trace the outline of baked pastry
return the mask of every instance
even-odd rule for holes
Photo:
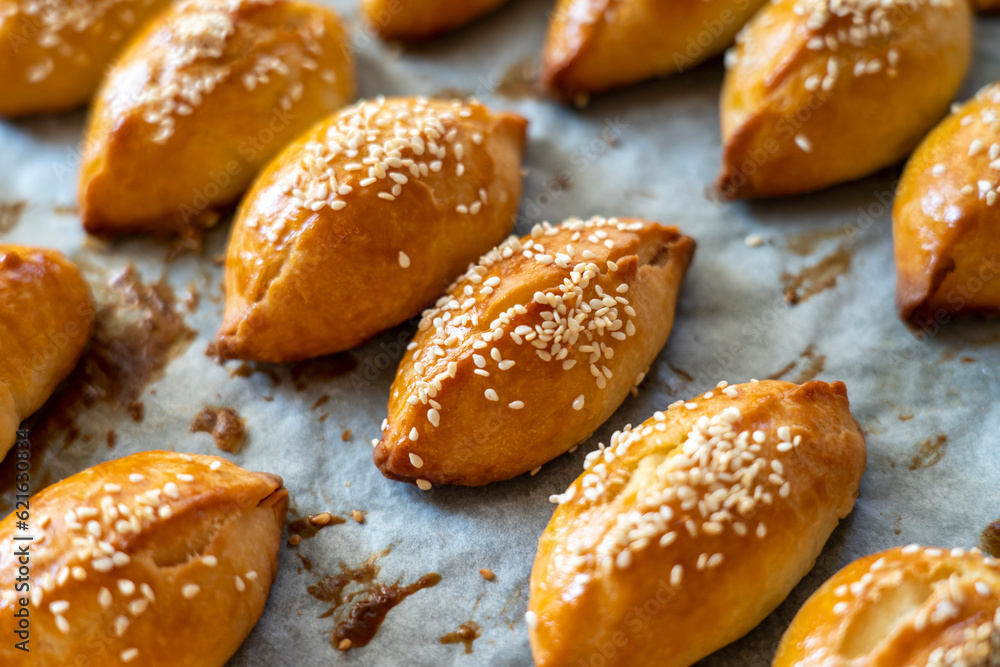
[[[972,16],[968,3],[958,0],[773,0],[746,26],[729,55],[721,100],[723,148],[722,167],[716,189],[724,199],[779,196],[807,192],[862,177],[905,159],[949,108],[968,70],[971,58]]]
[[[30,664],[39,667],[60,667],[71,664],[221,667],[239,647],[261,615],[277,570],[282,529],[288,504],[288,493],[277,475],[248,472],[220,458],[152,450],[97,465],[46,488],[31,498],[27,532],[16,527],[16,511],[0,523],[0,630],[9,639],[0,644],[0,664],[23,664],[22,652],[15,647],[18,610],[30,612]],[[30,582],[15,590],[18,550],[26,544],[30,551]],[[30,543],[15,541],[27,535],[35,536]]]
[[[86,230],[93,233],[110,234],[141,232],[176,233],[214,224],[219,210],[236,201],[265,163],[316,121],[354,99],[355,89],[352,59],[345,33],[336,15],[325,7],[295,0],[183,0],[152,20],[115,62],[97,94],[88,125],[79,188],[80,213]]]
[[[852,510],[866,464],[864,435],[851,415],[843,383],[757,381],[732,387],[721,382],[716,389],[688,402],[679,401],[636,428],[614,433],[609,445],[588,454],[584,473],[563,493],[552,498],[559,506],[540,540],[532,576],[527,622],[536,666],[590,664],[591,656],[604,655],[607,665],[686,667],[749,632],[779,605],[812,566],[837,523]],[[600,651],[606,646],[614,647],[613,655]]]
[[[981,13],[992,13],[1000,11],[1000,0],[978,0],[976,4],[978,9]]]
[[[463,25],[489,12],[503,4],[507,0],[362,0],[362,9],[365,16],[381,37],[388,39],[418,40],[431,38]]]
[[[0,0],[0,97],[0,116],[14,116],[68,110],[85,104],[97,88],[107,66],[124,46],[127,39],[155,13],[168,4],[168,0]]]
[[[0,244],[0,460],[14,443],[19,423],[39,409],[76,365],[90,337],[94,325],[95,311],[90,289],[77,267],[57,251]]]
[[[289,147],[263,172],[242,204],[233,228],[226,258],[225,319],[216,341],[219,357],[281,362],[313,357],[349,349],[416,314],[434,299],[467,265],[510,233],[521,194],[521,161],[527,121],[511,113],[493,113],[480,104],[410,98],[379,99],[356,105],[326,119]]]
[[[560,455],[587,438],[619,407],[664,345],[672,327],[677,294],[696,245],[675,228],[635,219],[593,218],[589,220],[570,219],[558,226],[538,225],[526,237],[512,237],[482,257],[424,315],[392,385],[386,421],[374,453],[375,463],[386,477],[418,484],[425,491],[433,484],[483,485],[525,473]]]
[[[740,29],[760,8],[766,0],[559,0],[549,26],[543,56],[542,80],[549,88],[566,97],[603,91],[657,76],[663,76],[686,70],[719,54],[731,44]]]
[[[897,192],[894,209],[894,237],[897,280],[896,302],[901,319],[918,326],[947,321],[955,316],[973,313],[1000,313],[1000,287],[994,279],[1000,270],[996,260],[1000,245],[1000,82],[984,88],[973,100],[956,110],[929,135],[907,164]]]
[[[782,639],[772,667],[847,667],[852,665],[954,667],[994,667],[1000,664],[1000,562],[976,552],[921,547],[913,545],[868,556],[852,563],[828,580],[801,608]]]

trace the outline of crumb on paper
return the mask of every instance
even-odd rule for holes
[[[330,524],[332,520],[332,515],[328,512],[324,512],[309,517],[309,521],[313,524],[319,526],[325,526]]]
[[[478,570],[481,576],[488,581],[492,581],[495,576],[492,570],[486,568]]]
[[[344,429],[341,435],[341,440],[347,442],[345,441],[350,441],[352,437],[352,430],[350,429]]]
[[[288,546],[292,547],[296,546],[300,544],[302,539],[300,535],[294,535],[289,538],[288,543],[287,541]]]
[[[352,510],[352,517],[357,523],[362,524],[365,518],[363,513],[357,509]]]
[[[337,648],[341,651],[347,651],[351,646],[353,642],[349,639],[345,638],[340,641]]]

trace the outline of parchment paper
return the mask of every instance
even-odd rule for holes
[[[294,549],[282,547],[281,570],[265,615],[230,665],[526,665],[532,662],[523,618],[536,542],[553,512],[547,496],[561,491],[579,474],[585,454],[627,422],[635,424],[673,401],[705,391],[722,379],[737,382],[779,374],[787,379],[845,380],[856,416],[868,435],[869,464],[856,509],[832,537],[814,569],[783,605],[750,635],[701,663],[709,667],[768,666],[781,633],[806,597],[839,568],[863,554],[911,542],[971,548],[986,525],[1000,515],[1000,411],[999,407],[1000,321],[954,322],[920,341],[896,319],[889,208],[898,169],[814,195],[756,204],[716,205],[705,194],[717,171],[720,152],[717,104],[723,69],[719,59],[682,75],[600,96],[580,111],[523,94],[520,70],[538,59],[551,1],[515,0],[485,20],[426,45],[405,48],[381,43],[353,25],[361,95],[474,93],[492,106],[518,111],[530,119],[525,198],[517,231],[524,234],[535,221],[596,214],[637,216],[678,224],[700,244],[682,291],[674,332],[642,386],[590,441],[531,475],[480,489],[438,488],[428,492],[384,479],[371,462],[370,440],[378,434],[400,350],[414,330],[404,324],[352,352],[358,367],[338,377],[310,382],[299,392],[286,369],[278,386],[265,374],[231,377],[237,363],[221,367],[203,354],[221,319],[221,269],[212,259],[224,251],[228,220],[207,235],[202,252],[164,263],[168,243],[141,238],[106,244],[86,240],[74,209],[82,112],[0,124],[0,202],[28,202],[18,222],[0,241],[52,246],[85,264],[96,282],[133,262],[147,284],[164,278],[182,296],[193,282],[203,298],[186,320],[198,335],[142,395],[146,419],[135,423],[125,410],[96,408],[79,420],[94,439],[42,450],[34,479],[50,483],[101,461],[152,448],[219,454],[210,436],[187,432],[193,417],[206,405],[230,405],[246,418],[248,439],[235,463],[283,476],[299,513],[364,511],[366,521],[329,527]],[[307,594],[307,585],[384,550],[380,581],[410,583],[430,571],[443,575],[440,585],[420,592],[395,607],[369,646],[340,654],[329,645],[332,618],[317,618],[330,607]],[[975,64],[961,97],[1000,77],[1000,18],[979,18]],[[470,618],[484,628],[472,655],[437,640]],[[350,0],[333,3],[352,22],[358,12]],[[797,306],[783,297],[804,276]],[[764,245],[750,249],[743,240],[752,233],[764,237]],[[114,428],[119,442],[110,450],[101,438]],[[312,560],[313,572],[303,570],[295,550]],[[809,279],[833,285],[813,294]],[[491,568],[497,578],[486,582],[478,569]]]

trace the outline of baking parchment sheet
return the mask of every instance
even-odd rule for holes
[[[142,238],[106,243],[86,239],[74,208],[83,112],[0,123],[0,199],[8,211],[0,241],[56,247],[86,266],[96,285],[132,263],[147,284],[163,278],[182,297],[193,283],[202,298],[192,314],[178,306],[197,335],[141,395],[146,417],[137,423],[126,410],[97,406],[77,419],[85,439],[38,449],[34,479],[50,483],[99,462],[149,448],[220,454],[209,436],[187,432],[193,417],[206,405],[230,405],[246,418],[248,440],[234,462],[283,476],[298,513],[363,511],[366,520],[329,527],[294,549],[282,546],[280,572],[264,616],[230,665],[250,667],[281,665],[527,665],[532,661],[523,617],[536,542],[553,512],[547,496],[561,491],[579,474],[585,454],[623,425],[637,423],[675,400],[704,392],[724,378],[731,383],[777,375],[796,382],[813,377],[847,382],[853,411],[868,435],[869,463],[856,509],[832,537],[814,569],[781,607],[748,636],[700,663],[712,667],[768,665],[780,635],[806,597],[839,568],[861,555],[910,542],[971,548],[986,525],[1000,515],[1000,321],[957,321],[918,339],[895,318],[890,209],[898,168],[823,193],[762,203],[721,205],[706,196],[719,162],[718,97],[723,70],[719,59],[681,75],[596,97],[584,110],[557,105],[527,93],[523,71],[537,64],[551,1],[516,0],[472,26],[427,44],[405,48],[373,39],[361,26],[353,1],[333,3],[351,23],[361,95],[474,94],[493,106],[520,112],[530,120],[525,193],[517,233],[524,233],[537,221],[598,214],[641,217],[677,224],[700,244],[680,298],[674,331],[641,387],[597,433],[576,451],[544,466],[538,474],[476,489],[436,488],[428,492],[384,479],[371,462],[370,440],[378,435],[397,361],[414,327],[398,326],[351,353],[358,365],[347,373],[300,383],[301,391],[286,368],[278,370],[279,386],[265,373],[234,377],[235,361],[221,367],[204,354],[221,319],[221,267],[212,259],[224,252],[229,220],[207,234],[202,251],[164,262],[169,243]],[[341,654],[328,643],[335,619],[318,617],[330,607],[307,594],[306,586],[385,550],[379,580],[411,583],[430,571],[443,575],[440,585],[419,592],[395,607],[370,645]],[[978,18],[974,69],[963,88],[962,99],[1000,76],[1000,18]],[[438,640],[469,619],[483,627],[472,654]],[[744,244],[752,233],[765,239],[759,248]],[[295,550],[312,560],[312,572],[304,570]],[[103,439],[110,428],[118,435],[113,449]],[[491,568],[496,579],[485,581],[478,569]],[[18,216],[10,204],[27,203]]]

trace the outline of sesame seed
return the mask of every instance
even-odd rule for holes
[[[493,389],[489,387],[484,393],[486,399],[493,402],[500,401],[497,392]]]
[[[141,482],[146,478],[141,474],[136,473],[132,473],[128,476],[131,483],[137,483]]]
[[[235,578],[235,586],[238,592],[244,592],[246,589],[246,585],[242,577],[237,575]]]
[[[183,596],[187,599],[191,599],[198,595],[200,591],[200,587],[195,584],[187,584],[182,587],[181,591]]]
[[[802,150],[807,153],[812,152],[813,148],[812,142],[805,135],[799,134],[794,139],[796,145]]]
[[[409,453],[409,459],[412,465],[416,468],[422,468],[424,463],[422,457],[414,453]]]
[[[138,649],[134,648],[130,648],[121,652],[120,657],[123,662],[127,663],[133,660],[138,657],[139,653]]]
[[[410,264],[410,259],[406,253],[400,250],[398,258],[399,265],[404,269],[409,268]]]
[[[519,410],[523,408],[524,407],[524,403],[523,402],[518,400],[519,401],[514,401],[508,404],[508,407],[515,410]]]
[[[529,629],[533,630],[537,629],[538,625],[538,621],[537,616],[534,611],[527,611],[525,614],[525,622]]]
[[[420,490],[426,491],[432,489],[432,485],[428,480],[423,479],[416,480],[416,484]]]
[[[416,427],[412,427],[410,431],[408,436],[410,441],[417,441],[419,437],[419,433]]]
[[[112,595],[110,591],[106,588],[102,587],[99,591],[98,595],[98,599],[99,605],[103,608],[107,609],[112,605],[113,601]]]
[[[577,411],[581,410],[584,406],[585,397],[583,394],[579,394],[574,400],[572,404],[572,408]]]

